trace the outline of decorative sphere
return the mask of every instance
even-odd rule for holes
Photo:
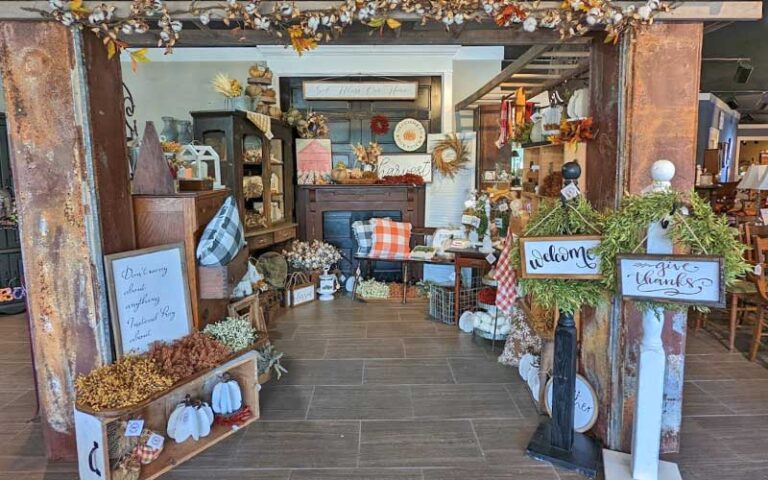
[[[561,172],[564,180],[574,180],[579,178],[581,174],[581,168],[579,164],[575,161],[571,161],[563,164]]]
[[[651,170],[651,178],[655,181],[668,182],[674,177],[675,173],[675,165],[671,161],[667,160],[658,160],[653,163]]]

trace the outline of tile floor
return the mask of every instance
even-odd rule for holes
[[[515,371],[496,363],[496,353],[452,327],[425,320],[424,307],[354,303],[344,297],[329,303],[315,303],[289,311],[276,322],[272,336],[278,348],[286,351],[288,375],[265,386],[261,396],[262,420],[166,475],[167,479],[190,480],[497,480],[505,479],[574,480],[581,477],[526,458],[523,451],[538,421],[532,401]],[[686,375],[682,452],[668,457],[679,464],[686,480],[768,480],[768,368],[746,361],[741,353],[730,354],[715,337],[704,331],[689,336]],[[0,317],[0,468],[0,479],[60,480],[76,478],[76,466],[71,463],[49,463],[44,459],[39,423],[34,419],[36,411],[24,317]]]

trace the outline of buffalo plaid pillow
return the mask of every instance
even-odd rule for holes
[[[238,254],[245,245],[244,234],[236,203],[233,196],[229,196],[211,221],[209,222],[201,236],[196,252],[198,263],[203,266],[226,265]]]
[[[410,252],[409,246],[412,227],[410,223],[404,223],[381,219],[371,219],[372,231],[372,247],[369,255],[373,257],[402,257],[407,256]]]
[[[354,221],[351,226],[353,233],[357,243],[358,249],[357,247],[356,255],[366,256],[370,253],[372,245],[372,226],[370,221]]]

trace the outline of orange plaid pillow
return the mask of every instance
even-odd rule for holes
[[[372,227],[372,247],[369,256],[382,257],[404,257],[409,255],[410,251],[410,239],[412,227],[410,223],[397,222],[389,220],[377,218],[370,219]]]

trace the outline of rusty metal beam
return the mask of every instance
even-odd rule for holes
[[[10,149],[20,221],[19,226],[28,296],[28,311],[46,452],[50,459],[72,459],[76,457],[73,415],[75,376],[111,360],[108,311],[103,273],[103,252],[133,247],[132,228],[121,231],[105,231],[131,224],[131,206],[125,195],[127,165],[122,117],[114,118],[122,99],[118,61],[99,61],[105,52],[83,35],[53,22],[0,22],[0,68],[3,74],[8,114]],[[97,80],[105,82],[94,95],[88,86]],[[120,218],[103,219],[100,213]]]

